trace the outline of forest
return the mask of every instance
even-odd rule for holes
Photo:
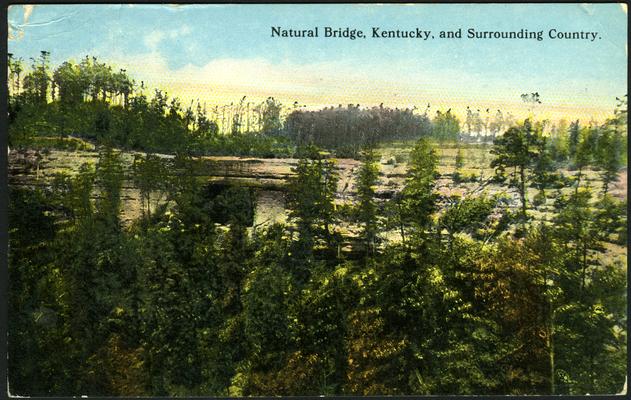
[[[49,53],[44,51],[28,65],[9,54],[9,144],[11,153],[35,149],[67,149],[78,152],[91,142],[99,159],[35,185],[9,185],[9,387],[12,395],[193,396],[520,394],[609,394],[621,392],[627,373],[626,194],[611,194],[626,170],[627,103],[625,94],[605,122],[576,121],[556,124],[529,118],[519,122],[507,112],[468,109],[463,123],[451,111],[437,111],[351,105],[309,111],[298,103],[286,107],[272,97],[254,105],[244,99],[225,107],[209,107],[200,102],[186,105],[156,88],[150,98],[145,83],[92,57],[51,67]],[[201,155],[297,159],[285,190],[287,222],[255,226],[253,189],[237,185],[216,187],[203,180]],[[379,161],[393,143],[405,143],[406,156],[393,162],[405,164],[402,187],[386,198],[376,193],[385,163]],[[495,173],[487,179],[466,175],[466,148],[482,132],[491,156],[484,163]],[[124,182],[132,182],[142,201],[141,216],[129,224],[122,221]],[[357,158],[353,196],[340,199],[338,162],[342,158]],[[445,194],[437,184],[446,174],[454,185],[467,181],[476,187],[461,194]],[[457,150],[450,172],[445,174],[437,151],[449,145]],[[132,150],[140,154],[128,169],[121,155]],[[539,94],[522,97],[528,107],[539,101]],[[491,183],[502,190],[488,192]]]

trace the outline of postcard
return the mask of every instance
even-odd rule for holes
[[[16,4],[8,7],[7,101],[8,129],[8,391],[10,396],[197,396],[566,395],[627,394],[627,5],[615,4],[69,4]]]

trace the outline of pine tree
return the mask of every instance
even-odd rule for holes
[[[598,137],[596,160],[596,164],[602,171],[600,175],[603,183],[602,194],[606,195],[609,189],[610,185],[618,180],[618,175],[619,171],[622,166],[622,151],[624,147],[622,141],[622,137],[613,125],[612,121],[608,121],[603,128],[602,134]]]
[[[527,219],[527,186],[528,172],[532,167],[532,163],[536,158],[535,146],[538,135],[530,120],[526,120],[521,126],[509,128],[501,137],[495,140],[493,149],[491,151],[495,156],[490,165],[495,168],[496,174],[502,180],[506,179],[506,170],[512,168],[513,170],[509,185],[517,188],[521,202],[521,217],[524,224]]]
[[[436,202],[437,196],[434,192],[435,181],[438,175],[437,169],[438,158],[435,151],[431,146],[428,141],[422,138],[416,144],[410,153],[410,157],[405,185],[401,193],[402,198],[401,205],[401,218],[402,232],[404,226],[411,227],[413,232],[418,239],[424,237],[432,221],[431,217],[436,209]]]
[[[578,133],[578,142],[574,153],[573,164],[578,171],[575,177],[575,193],[578,193],[583,175],[583,171],[592,161],[594,156],[595,140],[593,140],[596,136],[592,132],[593,128],[582,128]]]
[[[362,230],[361,237],[365,244],[367,250],[371,253],[375,250],[378,228],[378,220],[377,205],[375,199],[375,188],[378,182],[379,174],[379,168],[377,162],[377,157],[372,149],[365,149],[362,155],[362,164],[358,170],[356,179],[358,203],[357,208],[359,221],[362,226]]]
[[[539,191],[539,192],[532,201],[537,205],[545,205],[546,199],[546,189],[550,188],[555,183],[558,178],[556,171],[557,169],[553,162],[548,143],[548,138],[540,134],[536,139],[534,146],[536,149],[536,158],[533,164],[532,171],[532,182]]]
[[[580,139],[580,132],[581,128],[578,119],[570,124],[568,138],[568,151],[570,159],[574,159],[578,146]]]
[[[333,243],[334,236],[331,230],[336,214],[334,201],[339,175],[334,161],[324,157],[317,148],[313,147],[306,150],[293,171],[295,175],[290,179],[288,191],[288,198],[289,218],[295,223],[298,234],[297,250],[295,256],[299,259],[308,260],[312,258],[314,249],[319,240],[324,240],[330,247]]]

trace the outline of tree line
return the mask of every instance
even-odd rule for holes
[[[299,146],[314,145],[329,149],[334,149],[339,156],[348,155],[352,157],[358,155],[362,147],[395,141],[415,140],[421,137],[432,137],[442,140],[457,140],[459,135],[460,127],[458,119],[449,111],[445,113],[438,112],[432,121],[426,113],[421,115],[414,113],[414,109],[393,109],[382,106],[362,109],[358,105],[350,104],[346,107],[341,106],[327,108],[317,111],[295,110],[287,116],[285,124],[286,135]]]
[[[38,58],[32,58],[28,67],[23,60],[8,53],[9,124],[10,128],[9,144],[13,147],[33,145],[39,137],[57,136],[61,139],[70,135],[133,150],[169,153],[187,151],[199,154],[229,154],[268,157],[292,156],[298,147],[310,144],[334,150],[339,156],[358,156],[361,146],[372,143],[433,137],[442,140],[457,140],[460,130],[460,122],[450,111],[444,112],[437,111],[433,119],[428,116],[429,105],[423,114],[416,113],[416,108],[396,109],[385,107],[361,108],[357,105],[333,107],[317,111],[306,111],[296,102],[288,108],[271,96],[261,103],[248,102],[245,96],[238,102],[209,108],[198,100],[187,104],[159,89],[151,91],[143,81],[137,83],[124,68],[118,70],[94,57],[87,56],[78,62],[65,61],[54,69],[51,65],[49,52],[43,50]]]

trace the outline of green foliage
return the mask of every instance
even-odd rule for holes
[[[464,166],[464,156],[461,148],[458,148],[458,150],[455,159],[455,167],[453,175],[453,179],[455,183],[457,183],[461,182],[462,178],[461,171]]]
[[[120,154],[115,152],[109,147],[104,147],[99,154],[99,159],[96,168],[96,181],[99,197],[96,206],[100,216],[101,215],[115,225],[118,225],[119,214],[121,207],[121,193],[124,176],[123,167]]]
[[[565,120],[561,120],[557,126],[553,126],[549,143],[549,150],[550,156],[554,161],[559,162],[566,162],[569,158],[569,145],[568,128]]]
[[[605,196],[595,205],[587,190],[560,197],[554,226],[530,226],[523,240],[496,234],[502,228],[496,212],[502,199],[481,197],[453,198],[439,217],[426,219],[424,229],[448,232],[448,242],[429,234],[404,246],[389,242],[361,260],[339,261],[316,253],[300,254],[289,226],[275,225],[247,235],[248,192],[236,187],[210,191],[196,181],[199,165],[183,155],[163,165],[175,179],[164,186],[173,207],[153,209],[151,217],[126,228],[111,223],[122,177],[116,154],[104,148],[97,168],[84,167],[76,177],[59,176],[48,194],[24,189],[12,191],[10,273],[10,355],[10,380],[15,393],[119,395],[266,395],[486,394],[603,393],[620,389],[625,373],[625,272],[621,263],[604,263],[598,255],[604,244],[624,231],[624,204]],[[313,202],[331,201],[332,187],[324,185],[333,165],[312,148],[313,159],[303,159],[297,168],[294,202],[297,227],[327,238],[324,231],[316,229],[328,215],[318,214]],[[406,192],[422,205],[432,193],[435,163],[428,144],[419,142],[411,158],[409,186],[419,190]],[[317,198],[303,195],[314,192],[322,194]]]
[[[269,97],[263,104],[261,114],[262,112],[262,123],[261,132],[268,134],[277,132],[281,129],[282,125],[280,117],[280,113],[282,108],[282,104],[274,99],[273,97]]]
[[[595,164],[601,169],[601,177],[603,184],[603,194],[607,194],[610,185],[618,180],[619,171],[623,165],[623,152],[625,145],[620,129],[626,129],[626,124],[620,127],[616,121],[608,121],[598,139]]]
[[[425,139],[420,139],[410,153],[410,159],[408,165],[408,169],[405,186],[401,193],[401,213],[400,218],[402,226],[408,226],[412,228],[414,234],[419,238],[423,236],[430,224],[432,215],[436,210],[436,195],[433,191],[437,175],[437,167],[438,159],[435,151]]]
[[[93,58],[61,65],[51,74],[46,52],[25,76],[20,60],[9,59],[11,144],[53,146],[75,140],[49,136],[80,132],[100,143],[98,162],[32,186],[16,183],[9,186],[9,275],[8,376],[12,394],[38,396],[184,396],[397,395],[602,394],[619,392],[626,377],[626,262],[611,251],[626,241],[626,202],[607,192],[624,159],[626,104],[623,100],[614,117],[601,127],[582,128],[573,123],[567,136],[567,153],[578,170],[575,190],[559,191],[548,221],[525,221],[525,183],[532,183],[546,198],[556,166],[564,161],[564,144],[543,137],[540,126],[529,123],[510,128],[495,142],[493,167],[521,193],[523,210],[513,211],[505,196],[476,195],[478,188],[461,196],[441,196],[436,189],[438,156],[427,141],[421,138],[410,153],[405,186],[387,205],[387,219],[373,189],[380,173],[374,152],[366,150],[356,178],[357,212],[340,212],[335,202],[339,177],[334,160],[314,146],[303,147],[287,191],[290,223],[253,228],[255,193],[244,187],[209,185],[204,178],[210,167],[191,155],[207,151],[293,153],[291,142],[279,138],[279,103],[270,98],[266,105],[266,134],[243,132],[241,125],[224,138],[198,105],[197,113],[157,90],[152,100],[130,89],[124,71],[116,73]],[[355,107],[318,115],[348,118],[389,115],[403,134],[415,131],[413,115],[379,109],[366,113]],[[129,183],[141,192],[145,218],[127,223],[121,221],[122,196]],[[580,176],[589,165],[599,167],[605,186],[596,197]],[[368,252],[343,251],[357,239],[340,233],[348,224],[361,222],[360,240],[367,244]],[[457,120],[447,112],[435,120],[438,137],[453,138]],[[129,171],[112,145],[141,149]],[[384,219],[403,238],[375,243]],[[176,157],[160,157],[152,153],[171,145]],[[522,235],[509,234],[516,221],[522,222]]]
[[[112,67],[100,62],[95,58],[86,57],[78,64],[68,60],[51,72],[47,52],[43,52],[39,60],[34,60],[30,70],[20,82],[20,74],[24,69],[20,60],[10,59],[11,92],[9,114],[11,126],[9,141],[11,147],[25,147],[38,144],[39,138],[58,134],[61,140],[50,144],[55,147],[66,145],[65,136],[71,135],[121,148],[151,152],[174,153],[180,151],[187,151],[199,154],[230,154],[247,156],[278,157],[291,155],[294,147],[282,137],[269,135],[278,133],[281,127],[280,115],[281,105],[271,97],[262,106],[260,131],[228,136],[218,135],[218,124],[208,119],[205,109],[198,104],[195,112],[191,106],[183,108],[178,98],[171,98],[164,92],[156,89],[151,99],[144,94],[144,84],[139,88],[124,70],[113,72]]]
[[[453,236],[458,233],[467,233],[477,238],[484,237],[485,231],[489,229],[490,222],[489,218],[498,203],[498,197],[490,198],[482,197],[466,198],[462,199],[457,196],[450,198],[450,204],[440,217],[438,222],[439,228],[446,230],[449,236],[453,239]]]
[[[227,187],[220,191],[216,195],[210,194],[204,197],[214,202],[210,208],[210,215],[213,220],[223,224],[236,224],[243,227],[252,225],[254,221],[254,216],[255,200],[251,189],[240,187]]]
[[[557,169],[552,157],[548,144],[548,139],[544,136],[540,136],[536,141],[535,145],[537,156],[533,164],[532,171],[532,183],[539,191],[534,200],[535,205],[545,204],[546,198],[546,190],[554,185],[558,180]]]
[[[165,177],[168,172],[165,160],[160,159],[158,156],[152,154],[140,155],[135,155],[132,167],[132,174],[135,187],[139,189],[142,206],[142,213],[151,216],[151,198],[152,194],[156,195],[155,203],[157,205],[167,188],[165,181]]]
[[[593,149],[596,149],[596,144],[597,130],[585,127],[578,131],[577,144],[573,159],[573,167],[578,170],[576,177],[576,191],[580,186],[583,169],[587,167],[593,159],[594,155]]]
[[[495,156],[490,167],[494,167],[498,178],[503,181],[507,178],[507,173],[510,173],[509,186],[517,188],[521,202],[521,217],[524,222],[527,218],[527,192],[526,188],[529,177],[527,172],[532,170],[534,164],[539,158],[545,156],[545,152],[541,153],[536,151],[538,142],[541,140],[541,126],[533,126],[530,120],[525,120],[523,125],[509,128],[503,135],[495,140],[493,149],[490,152]],[[546,176],[548,162],[539,162],[539,176]]]
[[[379,167],[377,163],[377,158],[372,149],[366,149],[362,155],[362,164],[358,171],[356,180],[358,204],[357,205],[357,219],[362,225],[362,232],[361,237],[365,244],[367,250],[371,252],[375,250],[378,230],[378,226],[377,205],[375,199],[375,188],[378,182],[379,174]]]
[[[575,157],[579,142],[580,128],[579,121],[577,120],[570,124],[569,132],[568,145],[568,149],[569,155],[572,159]]]
[[[285,123],[285,130],[288,137],[299,146],[314,145],[335,150],[338,157],[357,156],[365,146],[373,146],[377,143],[395,140],[415,140],[422,136],[430,135],[431,129],[431,124],[427,117],[414,114],[412,109],[399,110],[381,106],[364,109],[360,109],[359,105],[350,104],[346,107],[332,107],[317,111],[311,111],[295,110],[287,116]]]
[[[440,141],[448,141],[457,140],[460,132],[460,120],[448,110],[448,111],[442,114],[439,110],[432,121],[432,136]]]
[[[289,182],[288,198],[289,218],[295,221],[299,237],[299,252],[307,257],[311,254],[318,239],[323,239],[329,243],[333,240],[333,234],[331,230],[335,217],[335,209],[334,198],[339,177],[334,160],[324,158],[315,148],[306,152],[311,158],[301,158],[293,171],[296,175]]]

